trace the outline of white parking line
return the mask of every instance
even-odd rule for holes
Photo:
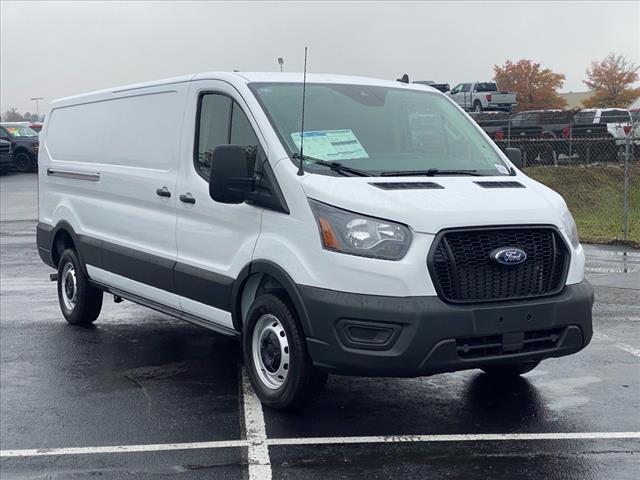
[[[244,429],[246,433],[246,439],[248,446],[248,466],[249,480],[271,480],[272,474],[268,448],[266,430],[263,412],[261,403],[253,390],[244,367],[241,368],[241,392],[244,416]]]
[[[0,457],[20,457],[43,456],[72,455],[97,454],[132,453],[137,452],[156,452],[182,450],[205,449],[230,448],[247,446],[247,440],[234,440],[232,441],[219,441],[180,443],[158,444],[129,445],[109,446],[85,447],[59,448],[28,449],[20,450],[4,450],[0,451]]]
[[[577,432],[573,433],[531,433],[521,434],[517,433],[497,434],[458,434],[418,435],[378,436],[343,437],[321,437],[268,439],[267,444],[276,446],[297,445],[330,445],[353,444],[388,443],[421,443],[444,442],[474,442],[497,441],[521,441],[544,440],[565,440],[640,439],[640,432]]]
[[[640,349],[634,347],[624,343],[618,342],[614,339],[605,334],[598,332],[594,332],[593,337],[597,339],[613,343],[613,346],[628,353],[630,353],[640,358]]]
[[[576,440],[640,440],[640,432],[574,432],[566,433],[562,432],[554,433],[543,433],[467,434],[407,435],[340,437],[273,438],[264,440],[258,445],[247,440],[160,444],[62,448],[14,450],[0,450],[0,457],[17,457],[50,456],[96,454],[111,454],[141,452],[150,452],[247,447],[250,449],[257,446],[323,445],[390,443],[423,443],[446,442],[482,442],[505,441]],[[266,478],[257,476],[263,469],[253,469],[255,478]],[[270,465],[268,471],[270,476],[271,470]]]

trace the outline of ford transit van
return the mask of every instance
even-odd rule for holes
[[[333,75],[309,75],[306,80],[303,129],[303,75],[246,73],[201,74],[95,92],[53,102],[40,137],[38,251],[43,261],[55,269],[61,313],[70,324],[85,325],[97,320],[105,292],[241,340],[246,371],[261,402],[278,409],[300,408],[331,374],[410,377],[479,368],[492,375],[509,377],[526,373],[545,359],[573,354],[591,341],[593,290],[584,278],[585,258],[571,214],[561,196],[521,173],[519,150],[501,151],[458,105],[441,92],[424,85]]]

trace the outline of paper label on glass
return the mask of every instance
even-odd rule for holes
[[[359,158],[369,158],[367,153],[356,137],[352,130],[348,129],[342,130],[314,131],[304,131],[304,154],[316,158],[329,161],[334,161]],[[291,136],[296,146],[300,149],[301,143],[301,137],[300,132],[293,132]]]

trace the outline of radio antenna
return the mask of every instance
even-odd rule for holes
[[[303,150],[304,146],[304,130],[305,108],[306,86],[307,55],[307,47],[305,47],[303,76],[302,99],[301,126],[301,129],[299,164],[297,175],[302,177],[304,174],[304,168],[303,164],[304,160],[304,154]]]

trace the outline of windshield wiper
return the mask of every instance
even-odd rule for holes
[[[387,171],[380,173],[380,176],[426,176],[449,175],[459,175],[480,176],[484,176],[476,170],[467,170],[463,169],[455,170],[451,170],[432,168],[425,170],[416,170],[394,171]]]
[[[296,152],[291,156],[295,159],[302,161],[309,161],[315,164],[322,165],[328,167],[332,170],[342,174],[349,173],[353,175],[362,176],[372,176],[372,174],[362,170],[360,170],[345,166],[338,162],[327,161],[306,155],[301,155]]]

